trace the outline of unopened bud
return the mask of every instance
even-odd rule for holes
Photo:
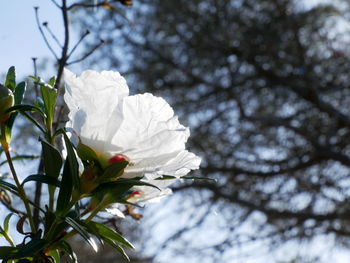
[[[10,113],[5,112],[11,107],[14,106],[14,96],[11,90],[4,86],[0,84],[0,122],[2,123],[6,121],[7,121],[10,116]]]
[[[108,162],[109,164],[118,163],[118,162],[127,161],[129,162],[129,158],[124,155],[120,154],[118,154],[113,156],[108,160]]]

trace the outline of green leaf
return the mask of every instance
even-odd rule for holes
[[[19,250],[19,248],[15,247],[4,246],[0,246],[0,259],[5,259],[11,257],[16,254]]]
[[[65,217],[64,220],[67,224],[68,224],[82,236],[89,244],[94,250],[96,253],[98,250],[98,249],[97,245],[93,239],[88,233],[89,232],[85,231],[84,227],[79,224],[78,222],[73,219],[69,217]]]
[[[16,186],[12,184],[1,179],[0,180],[0,188],[2,188],[16,194],[17,196],[18,194],[18,190]]]
[[[59,250],[52,250],[47,253],[52,257],[52,258],[54,261],[54,263],[60,263],[60,255]]]
[[[55,86],[56,78],[54,75],[53,78],[52,76],[48,82],[48,84],[52,87],[54,87]]]
[[[46,134],[46,132],[44,128],[32,117],[27,113],[22,111],[21,110],[21,114],[24,116],[38,128],[42,133]]]
[[[39,156],[31,155],[17,155],[11,158],[13,162],[14,161],[17,161],[29,159],[31,160],[39,158]],[[9,162],[6,160],[2,162],[1,161],[0,166],[1,166]]]
[[[59,176],[62,165],[62,158],[60,152],[54,147],[50,144],[42,140],[41,140],[43,155],[44,168],[45,170],[46,175],[56,178]]]
[[[116,185],[115,182],[111,182],[107,183],[104,183],[100,185],[92,192],[92,196],[100,201],[105,200],[103,201],[107,203],[105,205],[116,202],[124,197],[124,194],[134,185],[130,184],[126,184]],[[108,196],[108,200],[106,200],[105,196]]]
[[[112,230],[106,226],[102,224],[97,222],[91,221],[88,225],[94,229],[95,229],[98,234],[99,234],[101,238],[107,238],[124,246],[130,248],[134,249],[134,246],[126,239],[116,232]]]
[[[73,186],[72,177],[70,174],[70,164],[68,160],[66,160],[64,167],[62,176],[61,185],[57,200],[56,212],[59,215],[67,209],[69,205],[71,198],[73,190]]]
[[[116,178],[122,175],[124,170],[127,166],[130,163],[127,161],[119,161],[121,162],[114,163],[107,167],[102,176],[98,178],[100,182],[102,182],[107,179]]]
[[[72,145],[70,141],[65,133],[63,133],[64,138],[67,151],[67,159],[66,159],[63,171],[60,191],[59,192],[57,202],[57,213],[60,214],[68,208],[73,190],[75,188],[78,192],[80,188],[80,181],[78,169],[78,164],[74,150]]]
[[[139,180],[142,178],[140,177],[135,177],[137,178],[133,178],[127,179],[121,178],[113,182],[111,182],[115,184],[116,185],[121,185],[125,184],[135,186],[147,186],[155,188],[159,190],[161,190],[158,186]]]
[[[57,178],[51,177],[44,174],[36,174],[26,177],[25,179],[22,183],[22,185],[23,185],[28,182],[32,181],[39,182],[54,186],[59,187],[60,187],[61,183],[60,182]]]
[[[24,94],[26,88],[26,84],[25,82],[21,82],[16,86],[14,94],[15,104],[17,105],[21,104],[22,100],[23,100]],[[10,132],[12,128],[15,120],[18,114],[18,112],[12,114],[11,115],[8,121],[7,126]]]
[[[3,230],[7,233],[9,233],[9,222],[12,216],[13,215],[15,214],[11,213],[9,214],[5,217]]]
[[[22,111],[26,112],[27,111],[33,112],[37,112],[41,114],[44,118],[46,116],[44,112],[38,107],[33,105],[25,104],[20,104],[22,105],[17,105],[13,106],[6,110],[6,112],[12,112],[17,111],[21,112]]]
[[[130,262],[130,259],[126,253],[123,248],[116,244],[112,241],[108,239],[103,240],[110,245],[118,251],[126,260]]]
[[[43,101],[44,102],[45,112],[47,116],[47,121],[51,127],[51,125],[53,120],[54,110],[56,102],[57,96],[57,91],[48,85],[40,84],[40,89]]]
[[[18,253],[17,253],[13,256],[8,258],[13,258],[13,259],[26,257],[35,255],[38,252],[42,250],[50,243],[43,239],[33,239],[19,249]]]
[[[67,161],[69,162],[70,166],[69,166],[73,184],[74,189],[80,190],[80,181],[78,167],[78,163],[75,152],[73,146],[68,137],[66,134],[66,133],[63,134],[67,152]]]
[[[16,78],[15,67],[13,66],[11,66],[8,70],[6,77],[5,86],[13,91],[15,90],[16,84]]]
[[[69,243],[63,240],[61,241],[60,241],[59,245],[59,249],[65,252],[69,256],[71,260],[73,260],[74,263],[77,263],[78,262],[77,257],[70,245]]]
[[[15,104],[21,104],[22,101],[24,97],[24,95],[26,88],[26,84],[25,82],[21,82],[16,86],[14,94]]]
[[[163,175],[163,176],[156,179],[157,180],[164,180],[179,179],[177,178],[182,179],[197,180],[201,180],[216,181],[216,180],[211,178],[205,177],[188,176],[177,177],[168,175]]]
[[[83,144],[80,142],[77,147],[77,152],[79,157],[83,160],[88,160],[93,161],[91,160],[96,160],[98,159],[96,154],[93,150],[93,149],[88,146]]]

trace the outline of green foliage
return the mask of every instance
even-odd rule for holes
[[[16,85],[16,76],[15,67],[13,66],[11,67],[10,67],[7,73],[5,82],[5,86],[13,91],[15,91]]]
[[[41,140],[43,156],[44,167],[46,175],[51,177],[58,178],[62,165],[62,159],[61,155],[57,149],[53,146],[45,141]]]

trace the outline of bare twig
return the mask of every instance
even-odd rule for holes
[[[51,0],[51,1],[57,8],[61,8],[61,7],[55,0]]]
[[[38,28],[40,32],[45,43],[49,49],[52,54],[53,54],[56,59],[57,60],[58,60],[58,56],[57,55],[51,46],[44,32],[43,31],[43,30],[40,23],[38,11],[39,7],[34,7],[36,20]]]
[[[56,89],[59,89],[64,67],[67,65],[68,56],[69,40],[70,36],[69,29],[69,24],[68,15],[67,2],[66,0],[62,0],[61,13],[62,13],[64,28],[64,42],[61,54],[61,58],[57,59],[59,63],[59,65],[55,86]]]
[[[85,37],[91,33],[89,32],[91,31],[87,30],[85,32],[78,41],[69,53],[68,56],[68,58],[73,54],[76,49],[85,38]]]
[[[55,41],[60,48],[63,48],[61,44],[56,36],[51,30],[48,25],[48,22],[43,22],[43,24],[42,24],[46,29],[48,31],[50,35]]]
[[[36,63],[37,59],[36,57],[32,57],[34,71],[34,75],[36,78],[37,74],[37,65]],[[36,96],[37,98],[39,95],[38,86],[36,82],[34,82],[34,88]]]
[[[71,61],[72,62],[67,63],[67,65],[71,65],[82,61],[84,60],[94,53],[101,45],[105,43],[105,41],[101,39],[99,43],[97,44],[88,52],[79,59]]]

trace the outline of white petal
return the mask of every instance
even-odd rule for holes
[[[147,179],[155,179],[164,175],[168,175],[178,177],[184,176],[192,170],[198,169],[201,161],[199,157],[192,153],[186,150],[184,150],[177,153],[173,153],[161,156],[156,157],[152,157],[146,158],[135,164],[126,168],[125,173],[123,177],[129,178],[141,175],[145,175]]]
[[[135,195],[132,197],[127,200],[132,203],[149,202],[151,203],[158,202],[164,197],[168,195],[173,194],[172,193],[171,189],[167,187],[169,186],[175,182],[177,181],[175,180],[143,180],[146,182],[157,186],[157,187],[161,189],[161,190],[148,186],[135,186],[131,189],[134,191],[140,192],[140,194]]]
[[[121,114],[123,115],[123,121],[117,132],[112,139],[111,147],[108,151],[113,152],[117,149],[118,153],[125,154],[131,161],[135,165],[127,167],[124,177],[131,177],[135,176],[146,175],[149,179],[153,179],[165,174],[167,175],[180,176],[187,174],[192,169],[198,169],[200,160],[197,156],[185,150],[185,144],[189,136],[189,129],[180,124],[171,107],[164,99],[146,93],[146,94],[125,97],[122,102]]]
[[[114,204],[108,208],[106,208],[106,211],[111,214],[118,217],[123,218],[125,218],[125,216],[123,212],[118,208],[119,206],[118,204]]]
[[[123,121],[117,132],[112,139],[112,144],[116,145],[122,149],[124,154],[133,160],[141,160],[148,157],[161,155],[185,149],[185,143],[189,135],[189,130],[180,124],[172,109],[164,99],[146,93],[146,94],[124,97],[122,108]]]
[[[111,136],[116,132],[122,120],[122,116],[115,114],[117,110],[120,100],[124,97],[128,95],[129,90],[125,80],[118,72],[107,71],[99,72],[88,70],[83,72],[80,78],[65,68],[64,75],[64,79],[66,84],[66,92],[64,96],[65,101],[70,111],[69,116],[70,121],[67,125],[75,130],[79,134],[81,141],[99,152],[104,152],[106,142],[110,141]]]

